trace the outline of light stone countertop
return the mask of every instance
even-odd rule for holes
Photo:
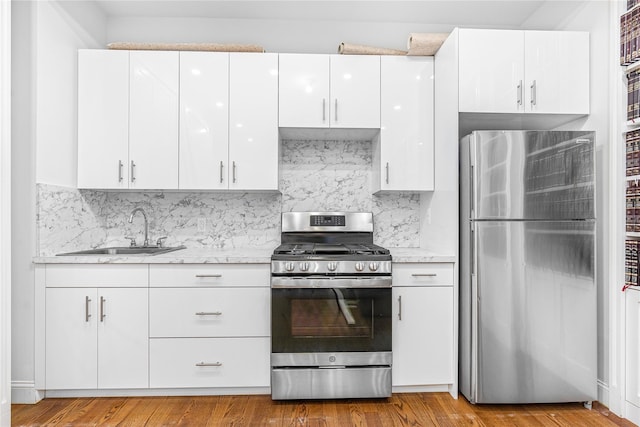
[[[250,263],[269,264],[274,248],[267,249],[245,248],[224,249],[204,248],[192,249],[186,249],[155,255],[99,255],[77,256],[54,256],[34,257],[33,262],[39,264],[176,264],[234,263]],[[455,262],[455,256],[443,254],[420,248],[390,248],[394,263],[446,262]]]
[[[425,263],[429,262],[438,263],[451,263],[456,262],[456,256],[453,254],[446,254],[423,248],[389,248],[392,256],[393,263]]]
[[[151,264],[194,264],[217,263],[251,263],[270,264],[270,258],[274,248],[264,249],[249,248],[239,249],[226,249],[204,248],[192,249],[188,248],[163,254],[153,255],[95,255],[73,256],[57,256],[35,257],[32,262],[40,264]]]

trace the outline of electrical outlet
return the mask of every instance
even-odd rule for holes
[[[207,226],[207,219],[204,217],[197,219],[197,228],[198,232],[206,232]]]

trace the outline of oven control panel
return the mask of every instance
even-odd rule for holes
[[[337,226],[344,227],[346,224],[345,215],[310,215],[310,226],[314,227],[315,226]]]

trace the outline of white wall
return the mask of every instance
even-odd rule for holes
[[[307,20],[272,20],[193,18],[151,18],[135,17],[110,19],[107,36],[108,42],[202,42],[255,44],[263,46],[267,52],[286,53],[338,53],[338,47],[341,42],[361,44],[398,49],[406,49],[409,32],[449,32],[453,25],[435,25],[404,23],[383,23],[340,21],[314,21],[311,15]]]
[[[609,283],[608,246],[608,238],[611,233],[609,215],[610,196],[608,191],[609,185],[609,145],[617,141],[610,141],[610,82],[614,77],[610,75],[611,63],[611,34],[609,14],[609,2],[600,0],[584,2],[583,6],[569,15],[557,29],[572,31],[588,31],[590,35],[590,115],[563,126],[559,129],[586,130],[596,131],[596,208],[597,226],[596,245],[597,249],[596,262],[596,277],[598,289],[598,379],[601,384],[599,388],[599,401],[608,405],[608,392],[610,379],[609,364],[609,298],[611,286],[618,291],[620,283]],[[524,24],[529,28],[535,28],[544,18],[544,6]]]
[[[106,18],[91,2],[67,2],[63,4],[53,1],[14,1],[12,11],[12,148],[12,322],[12,397],[14,402],[30,403],[38,399],[34,387],[34,274],[31,259],[36,254],[35,215],[35,181],[71,186],[76,185],[76,57],[78,48],[93,48],[103,46],[106,32]]]
[[[34,373],[34,282],[31,258],[35,253],[35,125],[34,119],[35,93],[35,49],[35,3],[27,2],[13,2],[12,7],[12,161],[13,168],[12,175],[12,316],[13,331],[11,345],[12,353],[12,398],[14,402],[32,402],[35,398],[33,389]]]
[[[100,12],[89,7],[89,2],[69,2],[61,3],[53,2],[37,2],[36,15],[37,28],[36,37],[36,62],[37,66],[36,81],[36,138],[37,142],[36,163],[36,182],[74,187],[76,186],[77,142],[77,49],[82,48],[95,48],[104,46],[106,20],[100,25]]]

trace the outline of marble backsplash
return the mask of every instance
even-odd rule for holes
[[[374,213],[374,242],[385,247],[419,247],[419,226],[420,196],[412,193],[371,194],[371,171],[372,143],[367,141],[346,141],[286,140],[281,143],[280,187],[281,193],[237,192],[121,192],[73,189],[45,184],[37,184],[37,229],[39,256],[49,256],[58,253],[102,246],[127,245],[126,236],[134,236],[140,245],[143,239],[143,219],[138,213],[131,224],[127,223],[130,213],[138,205],[145,210],[149,219],[149,237],[152,243],[159,237],[167,235],[166,246],[183,245],[194,248],[273,248],[280,243],[280,216],[282,211],[370,211]]]

